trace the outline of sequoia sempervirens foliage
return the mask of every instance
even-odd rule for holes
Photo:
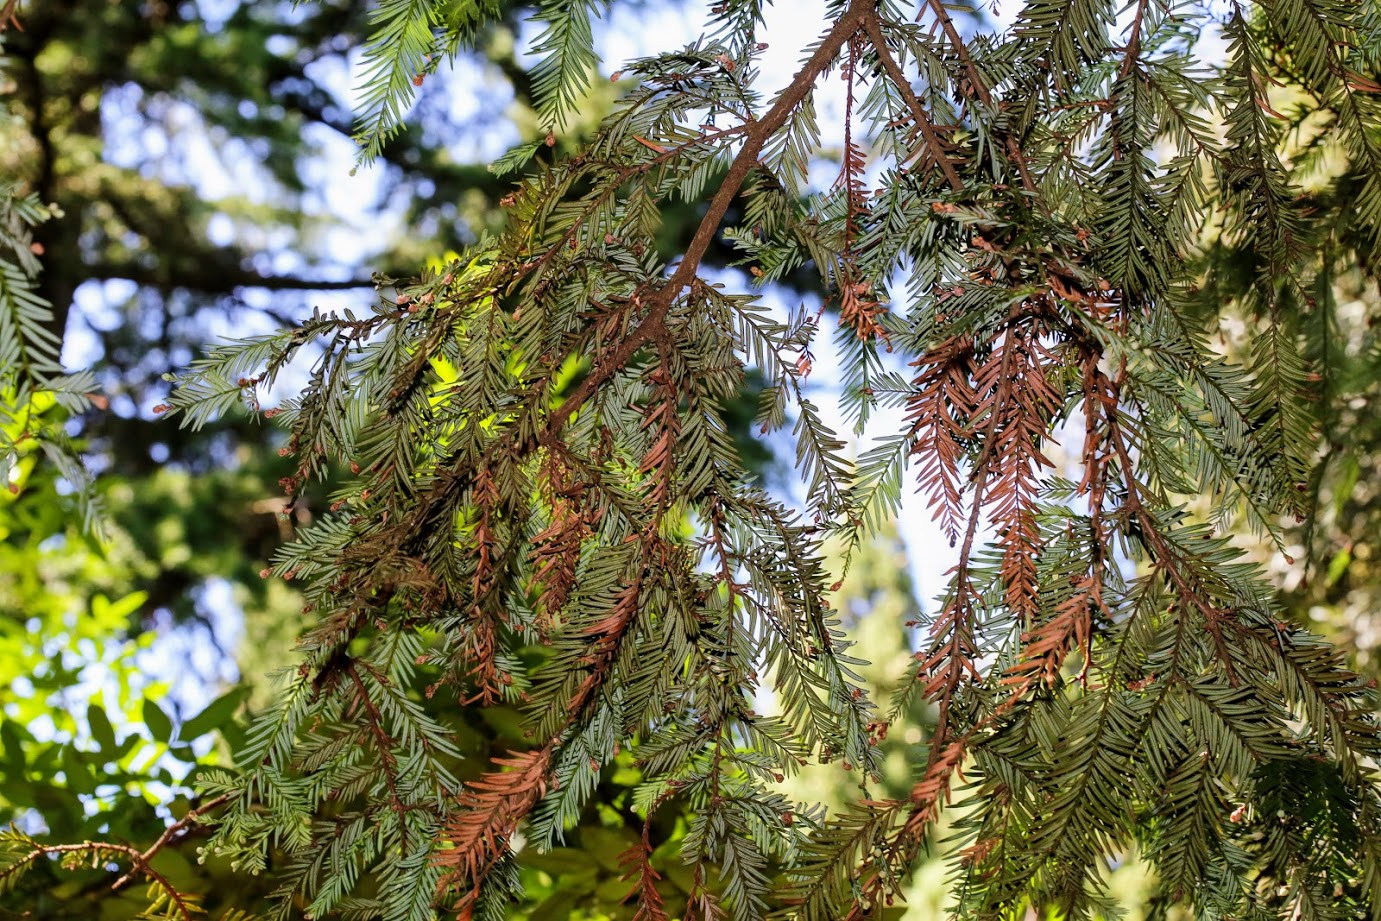
[[[679,849],[694,873],[684,917],[867,919],[892,903],[945,808],[954,809],[957,916],[1090,915],[1107,904],[1107,862],[1137,853],[1153,867],[1161,909],[1180,902],[1207,918],[1381,918],[1381,819],[1372,700],[1335,651],[1278,616],[1271,586],[1224,534],[1240,515],[1266,540],[1307,508],[1313,373],[1278,302],[1310,298],[1309,198],[1330,181],[1280,156],[1293,105],[1324,113],[1310,143],[1365,173],[1347,221],[1370,273],[1381,234],[1381,20],[1373,0],[1278,0],[1249,4],[1029,0],[1009,29],[985,31],[940,2],[839,1],[788,86],[759,86],[761,2],[720,0],[698,42],[626,64],[623,100],[579,154],[554,160],[538,141],[497,164],[524,174],[507,200],[508,228],[441,270],[388,286],[370,314],[316,315],[291,330],[222,346],[183,377],[170,402],[191,424],[259,397],[296,358],[312,368],[304,390],[273,413],[299,466],[284,488],[296,496],[337,466],[351,471],[328,516],[284,551],[272,571],[306,591],[301,660],[238,754],[239,771],[213,774],[208,789],[233,799],[210,844],[252,870],[286,859],[281,906],[315,916],[505,918],[526,856],[563,839],[615,758],[632,756],[647,832],[624,859],[638,919],[668,919],[650,818],[681,809],[690,822]],[[942,601],[921,629],[902,701],[931,700],[939,722],[916,754],[912,795],[888,800],[873,786],[889,705],[867,700],[830,601],[824,542],[853,548],[919,488],[960,554]],[[362,141],[371,151],[394,129],[414,84],[483,20],[486,5],[387,1],[380,7]],[[1254,348],[1244,365],[1217,354],[1188,301],[1201,281],[1196,244],[1209,232],[1251,254]],[[544,0],[535,84],[554,133],[596,75],[591,22],[604,4]],[[809,505],[795,509],[752,484],[721,413],[752,369],[767,379],[761,426],[789,426]],[[863,431],[877,406],[902,407],[906,423],[853,458],[803,393],[814,339],[829,325],[841,348],[846,409]],[[473,767],[427,697],[478,708],[506,701],[528,713],[527,745]],[[858,776],[863,794],[843,815],[788,801],[775,785],[809,759],[841,762]],[[729,277],[771,283],[806,266],[818,271],[831,310],[776,317]],[[660,212],[676,202],[701,203],[703,218],[678,253],[659,250]],[[842,126],[822,138],[814,99],[832,81],[848,98]],[[720,237],[739,252],[746,276],[708,272],[702,263]],[[1210,27],[1228,40],[1222,65],[1197,60],[1196,38]],[[810,183],[826,153],[837,152],[838,181]]]

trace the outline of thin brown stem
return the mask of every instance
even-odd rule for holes
[[[395,777],[396,771],[396,762],[392,750],[392,740],[383,727],[383,716],[370,696],[353,659],[343,669],[352,682],[359,698],[367,712],[369,725],[382,763],[384,778],[396,811],[400,814],[400,842],[404,853],[408,851],[408,839],[406,826],[402,821],[402,814],[407,810],[398,790]]]
[[[724,218],[767,142],[786,122],[792,112],[812,91],[817,80],[832,63],[845,43],[860,28],[876,0],[853,0],[845,12],[826,35],[765,116],[749,126],[741,149],[732,162],[678,265],[668,280],[647,298],[649,309],[642,322],[602,361],[549,417],[542,441],[550,441],[576,411],[645,345],[665,332],[665,320],[682,291],[690,285]]]
[[[954,191],[962,191],[963,184],[946,150],[938,129],[928,115],[922,103],[913,90],[908,79],[888,47],[885,36],[882,32],[878,15],[874,11],[863,19],[863,27],[884,69],[901,95],[911,114],[932,158]]]
[[[990,91],[968,52],[967,47],[941,0],[927,0],[926,4],[934,14],[937,22],[944,33],[956,56],[965,70],[969,80],[972,91],[979,101],[985,105],[991,104],[992,100]]]
[[[1137,518],[1147,545],[1154,555],[1156,566],[1164,572],[1178,593],[1183,604],[1199,610],[1226,670],[1230,682],[1235,686],[1239,682],[1222,634],[1222,613],[1207,602],[1189,581],[1179,567],[1179,555],[1173,550],[1160,532],[1160,525],[1150,514],[1141,498],[1141,487],[1135,478],[1129,451],[1120,425],[1109,411],[1108,416],[1109,438],[1118,457],[1128,495],[1126,505],[1127,512]]]
[[[211,799],[190,810],[180,819],[166,827],[158,839],[149,847],[138,855],[130,870],[115,881],[112,885],[112,890],[117,890],[129,882],[134,872],[146,872],[149,860],[171,842],[175,836],[184,831],[199,818],[230,801],[234,795],[230,793],[225,793]]]
[[[565,252],[589,217],[601,208],[606,201],[629,181],[661,165],[671,162],[691,149],[708,143],[727,139],[747,132],[756,123],[747,122],[721,129],[673,146],[664,148],[658,155],[621,171],[615,179],[607,183],[601,194],[595,197],[575,219],[569,229],[540,256],[522,266],[515,280],[529,276],[545,265],[558,253]]]
[[[1146,0],[1139,0],[1136,7],[1123,60],[1119,72],[1120,77],[1125,77],[1130,74],[1140,53],[1141,44],[1140,39],[1141,24],[1148,4]]]
[[[927,0],[927,5],[931,10],[965,71],[971,92],[982,105],[991,106],[993,101],[991,91],[968,52],[966,44],[941,0]],[[1024,188],[1029,193],[1035,194],[1037,189],[1018,139],[1003,131],[1008,156],[1016,167]]]
[[[64,854],[86,853],[97,859],[104,855],[119,854],[127,856],[132,864],[130,870],[116,880],[111,889],[118,890],[136,874],[146,877],[162,891],[183,921],[192,921],[200,913],[196,904],[174,886],[168,878],[151,867],[149,861],[172,837],[172,833],[184,826],[189,819],[225,802],[231,797],[227,794],[209,801],[168,828],[152,846],[144,851],[130,845],[104,842],[87,841],[68,844],[44,844],[33,841],[33,849],[6,872],[12,872],[45,856]]]

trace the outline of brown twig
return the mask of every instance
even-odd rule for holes
[[[402,820],[406,807],[397,788],[396,777],[396,760],[392,751],[393,741],[383,727],[383,717],[374,701],[370,698],[368,691],[359,673],[354,660],[350,660],[344,667],[344,671],[351,680],[366,711],[367,719],[382,765],[382,772],[395,809],[399,816],[400,844],[403,852],[408,853],[408,838],[406,825]]]
[[[190,810],[180,819],[166,827],[158,839],[148,848],[142,852],[135,852],[132,868],[113,883],[111,889],[116,891],[129,882],[134,872],[149,873],[148,862],[179,833],[185,830],[200,817],[223,805],[233,798],[233,793],[224,793],[205,802]]]
[[[908,79],[888,47],[880,25],[880,20],[875,10],[863,19],[863,28],[883,67],[903,98],[930,152],[932,158],[945,176],[952,189],[957,192],[962,191],[963,184],[947,152],[939,131],[926,112],[924,106],[913,90]]]
[[[1165,573],[1186,606],[1197,608],[1202,615],[1232,685],[1237,686],[1238,680],[1229,651],[1223,638],[1223,613],[1209,603],[1196,591],[1178,565],[1180,558],[1161,534],[1159,525],[1151,515],[1142,500],[1140,484],[1136,481],[1129,451],[1122,428],[1110,410],[1107,414],[1109,439],[1117,455],[1127,493],[1125,512],[1138,520],[1147,546],[1153,553],[1156,567]]]
[[[4,0],[3,4],[0,8],[0,32],[4,32],[11,26],[23,33],[24,30],[18,18],[18,12],[19,0]]]
[[[90,854],[94,860],[113,854],[124,855],[130,859],[131,868],[113,882],[110,891],[117,891],[138,875],[144,876],[158,887],[185,921],[192,921],[200,913],[198,905],[188,896],[175,887],[167,877],[151,867],[150,862],[156,854],[197,818],[232,799],[232,794],[227,793],[214,798],[191,810],[180,819],[167,827],[151,846],[142,851],[131,845],[108,842],[86,841],[67,844],[46,844],[31,840],[32,850],[3,873],[0,878],[45,856],[65,854]]]
[[[569,418],[605,383],[629,362],[642,347],[665,332],[665,319],[682,291],[690,285],[724,218],[767,142],[785,123],[792,112],[810,93],[821,74],[830,66],[845,43],[860,27],[874,4],[873,0],[851,0],[848,7],[784,90],[766,115],[748,126],[742,148],[733,160],[683,256],[669,279],[646,299],[650,308],[640,325],[603,360],[549,417],[544,436],[551,440]]]
[[[1136,7],[1133,20],[1129,28],[1130,32],[1122,64],[1119,70],[1119,76],[1126,77],[1131,73],[1141,48],[1140,39],[1141,24],[1147,7],[1147,0],[1139,0]]]
[[[991,106],[993,102],[991,91],[968,52],[967,46],[954,24],[942,0],[926,0],[930,8],[966,73],[971,91],[982,105]],[[1036,194],[1036,186],[1017,138],[1004,131],[1005,145],[1009,157],[1016,166],[1025,190],[1029,193]]]

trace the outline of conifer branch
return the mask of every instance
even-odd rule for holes
[[[967,44],[959,33],[942,0],[925,0],[925,7],[929,7],[967,76],[966,89],[981,105],[991,106],[993,101],[991,92],[984,77],[975,64],[968,50]],[[1016,167],[1024,187],[1028,193],[1035,195],[1037,191],[1035,181],[1018,139],[1004,132],[1004,144],[1006,152]]]
[[[133,859],[130,870],[112,884],[111,889],[116,890],[127,884],[134,874],[146,872],[149,861],[160,851],[180,835],[187,831],[192,824],[229,802],[231,794],[221,794],[205,801],[190,810],[179,819],[167,826],[156,840]]]
[[[780,93],[767,113],[746,128],[743,144],[733,160],[674,271],[668,279],[645,297],[647,313],[631,334],[620,343],[552,413],[547,424],[545,437],[550,438],[614,373],[623,368],[642,347],[665,333],[665,320],[677,298],[691,284],[733,201],[754,167],[767,141],[780,130],[792,112],[811,91],[820,75],[831,65],[846,42],[861,27],[875,0],[850,0],[849,5],[791,81]]]
[[[538,851],[580,823],[624,750],[640,773],[641,839],[622,860],[641,921],[671,916],[652,812],[682,809],[688,915],[758,921],[777,908],[801,921],[869,918],[894,899],[954,796],[959,913],[1001,918],[1034,904],[1079,917],[1097,909],[1101,860],[1135,842],[1157,870],[1162,900],[1246,911],[1245,900],[1281,886],[1320,907],[1327,879],[1348,908],[1376,903],[1381,863],[1337,829],[1381,842],[1368,763],[1381,748],[1360,684],[1326,650],[1280,620],[1270,585],[1222,531],[1236,511],[1266,533],[1300,503],[1314,412],[1288,311],[1308,289],[1312,218],[1294,202],[1295,165],[1263,89],[1274,78],[1308,85],[1299,97],[1337,109],[1342,150],[1365,163],[1375,107],[1338,87],[1352,13],[1319,14],[1315,0],[1280,0],[1282,21],[1300,19],[1299,49],[1239,14],[1228,25],[1232,58],[1220,79],[1195,76],[1176,21],[1138,1],[1125,45],[1112,46],[1113,11],[1095,0],[1032,0],[1011,35],[965,39],[940,0],[920,5],[932,37],[867,0],[850,1],[765,112],[752,87],[757,0],[728,0],[716,9],[717,36],[628,65],[637,84],[581,153],[538,164],[505,201],[510,226],[441,271],[402,285],[368,317],[316,317],[285,333],[229,346],[202,362],[172,401],[195,425],[236,406],[260,413],[259,394],[309,342],[322,345],[303,396],[279,408],[298,466],[283,486],[295,496],[336,461],[352,469],[327,516],[282,553],[268,573],[301,581],[317,623],[302,637],[303,666],[249,734],[240,775],[217,775],[207,790],[235,794],[212,844],[261,869],[273,848],[295,855],[283,892],[320,914],[341,907],[365,878],[383,880],[399,917],[422,921],[432,895],[492,921],[520,894],[518,834]],[[939,716],[904,796],[872,799],[885,729],[853,670],[860,661],[830,600],[824,542],[842,535],[850,555],[901,501],[908,464],[958,555],[946,595],[901,683],[895,713],[931,701]],[[751,294],[704,282],[702,268],[722,233],[755,277],[773,283],[813,265],[837,307],[845,412],[863,430],[876,406],[902,407],[906,423],[853,464],[805,390],[822,313],[776,320]],[[808,497],[799,512],[753,487],[722,413],[755,369],[767,380],[763,431],[789,426]],[[1227,208],[1222,238],[1257,275],[1236,303],[1259,342],[1244,363],[1206,335],[1190,282],[1223,274],[1194,262],[1205,214]],[[450,775],[454,733],[427,715],[425,700],[449,686],[467,706],[516,705],[528,716],[532,747],[494,759],[463,787]],[[552,118],[575,100],[588,77],[590,4],[544,4],[545,95]],[[770,787],[809,756],[859,771],[866,798],[833,818],[789,804]],[[812,93],[838,62],[846,94],[838,181],[820,195],[804,194],[820,141]],[[662,213],[672,199],[705,205],[677,262],[661,262]],[[1046,453],[1082,417],[1070,478],[1056,475]],[[747,706],[760,681],[773,687],[781,713],[765,718]],[[1272,826],[1253,817],[1277,805],[1310,818]],[[885,366],[883,346],[911,361],[906,375]],[[1251,909],[1286,917],[1284,898]],[[1298,778],[1328,775],[1306,796]],[[1202,522],[1190,496],[1215,506]],[[523,169],[531,147],[501,164]]]
[[[880,62],[910,110],[917,129],[921,134],[930,153],[930,159],[942,172],[953,191],[962,193],[963,183],[950,156],[946,143],[911,86],[910,81],[900,67],[887,44],[886,38],[882,31],[878,14],[875,9],[864,18],[863,27]]]

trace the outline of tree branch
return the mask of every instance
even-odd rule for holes
[[[927,4],[934,13],[939,24],[967,75],[971,91],[980,103],[987,106],[993,103],[991,91],[968,52],[967,47],[953,22],[942,0],[926,0]],[[1026,192],[1035,194],[1036,187],[1017,138],[1003,130],[1008,155],[1016,166]]]
[[[888,48],[885,37],[881,29],[879,18],[875,10],[864,18],[862,25],[884,69],[898,90],[910,111],[934,161],[944,174],[952,189],[957,192],[962,191],[963,184],[945,148],[944,142],[902,69]]]
[[[331,279],[314,279],[291,275],[267,275],[251,271],[241,271],[237,274],[218,274],[204,277],[168,271],[164,268],[149,268],[132,264],[116,264],[104,263],[91,267],[86,277],[95,280],[110,280],[121,279],[162,290],[181,289],[206,293],[220,293],[233,288],[258,288],[272,290],[326,291],[337,290],[350,290],[373,287],[375,283],[369,278]]]
[[[128,852],[132,853],[132,867],[111,885],[111,890],[117,890],[129,882],[135,873],[150,873],[148,862],[179,833],[183,831],[198,818],[228,802],[233,797],[229,792],[213,798],[190,810],[180,819],[166,827],[158,839],[148,848],[140,853],[129,847]]]
[[[664,322],[678,296],[691,283],[729,208],[757,161],[766,142],[784,125],[791,113],[813,89],[816,81],[831,64],[844,44],[862,25],[875,4],[875,0],[853,0],[764,117],[748,127],[743,146],[731,164],[682,258],[669,280],[652,295],[650,309],[642,322],[614,351],[589,374],[575,390],[549,417],[544,439],[549,442],[569,418],[646,344],[665,331]]]

